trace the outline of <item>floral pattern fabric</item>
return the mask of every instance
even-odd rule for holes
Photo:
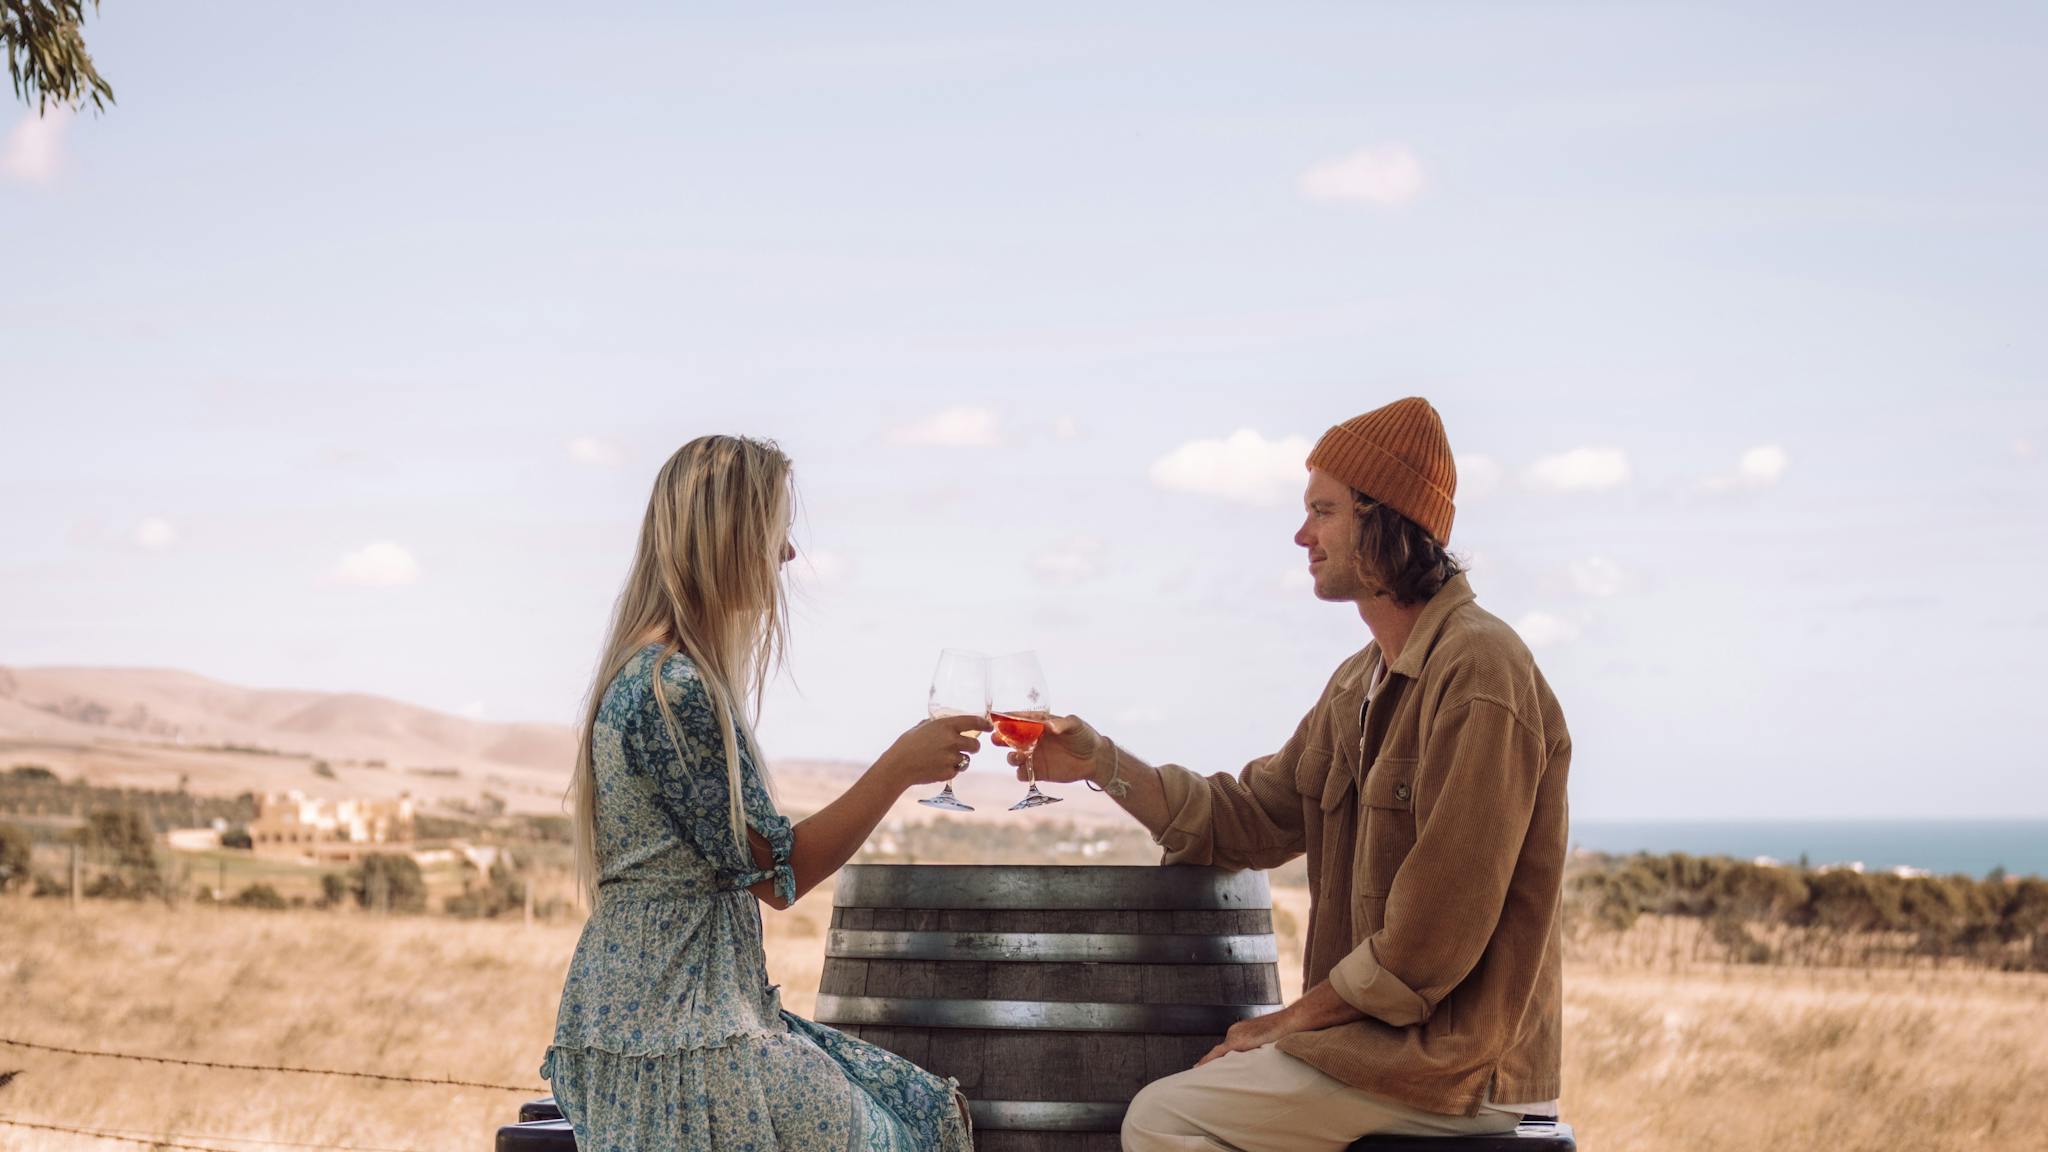
[[[971,1139],[956,1086],[884,1050],[786,1012],[766,974],[759,903],[747,888],[769,880],[784,899],[794,899],[791,824],[775,810],[744,737],[740,735],[741,797],[748,826],[768,844],[773,866],[762,870],[733,837],[724,743],[705,686],[687,656],[673,654],[660,668],[662,699],[654,693],[657,646],[649,646],[631,660],[603,693],[593,735],[600,896],[570,965],[552,1044],[541,1067],[583,1152],[685,1149],[695,1152],[971,1152]],[[675,728],[663,722],[664,699]]]

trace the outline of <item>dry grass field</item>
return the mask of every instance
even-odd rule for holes
[[[1569,970],[1566,1112],[1589,1152],[1987,1152],[2047,1148],[2048,977],[1973,972],[1809,972],[1615,961],[1577,960]],[[5,900],[0,900],[0,1036],[46,1043],[234,1062],[307,1065],[533,1086],[575,928],[426,918],[90,903],[74,914],[57,901]],[[0,1047],[0,1073],[20,1070],[0,1091],[0,1117],[146,1134],[216,1137],[187,1142],[235,1150],[310,1145],[434,1152],[488,1149],[493,1127],[511,1117],[524,1093],[182,1068],[57,1056]],[[787,913],[770,915],[772,956],[790,1008],[808,1011],[817,981],[830,894],[818,892]],[[28,1151],[120,1148],[100,1141],[0,1126],[0,1148]],[[1299,921],[1301,892],[1281,889],[1279,922]],[[273,1145],[217,1139],[259,1136]]]

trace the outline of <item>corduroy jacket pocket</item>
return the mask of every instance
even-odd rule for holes
[[[1322,783],[1319,801],[1321,811],[1326,814],[1333,813],[1345,804],[1353,789],[1352,775],[1340,764],[1331,764]]]
[[[1414,779],[1420,762],[1417,758],[1380,757],[1365,778],[1362,801],[1365,809],[1362,854],[1365,865],[1361,895],[1386,897],[1395,875],[1416,843],[1416,829],[1413,808]]]

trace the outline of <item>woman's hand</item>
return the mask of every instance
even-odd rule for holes
[[[1098,732],[1080,718],[1071,715],[1051,717],[1030,759],[1040,782],[1069,783],[1091,779],[1095,774],[1095,758],[1104,746]],[[1018,769],[1018,780],[1026,779],[1026,755],[1013,750],[1007,759]],[[999,744],[1005,744],[999,732],[993,739]]]
[[[949,781],[967,766],[969,756],[982,747],[975,733],[991,730],[991,722],[982,716],[965,715],[943,717],[916,725],[901,735],[876,763],[875,768],[884,773],[902,790],[919,785]]]

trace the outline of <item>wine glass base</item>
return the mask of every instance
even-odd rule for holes
[[[1049,804],[1061,802],[1061,797],[1049,796],[1034,790],[1016,804],[1010,806],[1009,811],[1016,811],[1029,809]]]
[[[918,800],[921,805],[950,811],[963,812],[971,812],[975,810],[972,806],[963,803],[950,793],[943,793],[938,796]]]

